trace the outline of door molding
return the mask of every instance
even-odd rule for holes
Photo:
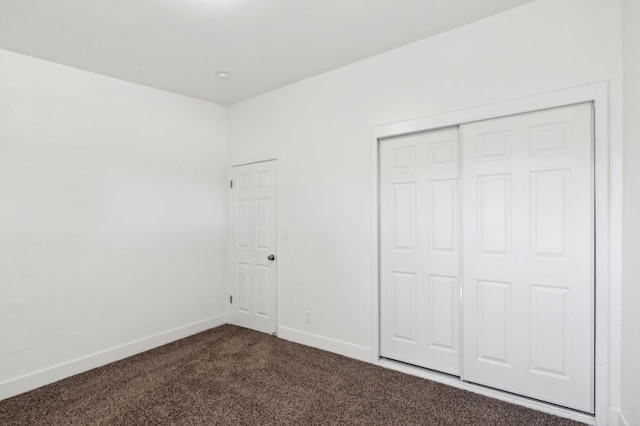
[[[612,253],[610,249],[620,243],[621,235],[620,199],[619,192],[622,184],[621,171],[620,140],[614,146],[610,139],[609,120],[609,81],[602,81],[571,88],[433,115],[407,121],[376,126],[371,129],[370,155],[371,161],[371,190],[372,280],[371,284],[372,322],[372,362],[389,368],[389,363],[380,360],[380,333],[379,214],[379,144],[384,139],[483,120],[588,102],[594,102],[594,172],[596,243],[595,258],[595,418],[549,404],[536,402],[535,408],[558,415],[573,418],[578,415],[582,421],[604,425],[608,424],[610,409],[615,408],[615,402],[610,402],[610,394],[615,394],[616,375],[612,375],[612,358],[618,358],[620,340],[619,331],[619,317],[612,318],[611,314],[618,311],[620,287],[620,254],[618,250]],[[530,406],[525,398],[515,398],[510,394],[511,402]],[[459,381],[460,386],[468,390],[478,392],[478,387]],[[611,156],[613,150],[617,155]]]

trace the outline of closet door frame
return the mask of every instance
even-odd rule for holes
[[[387,367],[542,411],[592,424],[608,424],[611,409],[609,401],[616,388],[614,375],[612,384],[611,357],[617,356],[619,343],[619,318],[612,318],[611,313],[617,310],[611,303],[619,303],[620,285],[620,251],[610,252],[620,243],[621,215],[619,192],[622,184],[620,156],[609,157],[613,148],[609,130],[609,90],[607,81],[596,83],[528,97],[430,116],[408,121],[372,127],[371,136],[372,255],[372,362]],[[594,144],[595,235],[595,354],[595,417],[552,405],[458,380],[449,376],[380,359],[380,341],[379,206],[379,145],[384,139],[489,119],[582,103],[592,102],[594,107]],[[620,148],[616,140],[615,152],[619,152]]]

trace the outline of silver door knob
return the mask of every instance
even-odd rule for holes
[[[274,261],[275,259],[275,255],[272,254],[270,255],[266,258],[270,261]]]

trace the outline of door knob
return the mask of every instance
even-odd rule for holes
[[[266,258],[270,261],[274,261],[275,259],[275,255],[272,254],[270,255]]]

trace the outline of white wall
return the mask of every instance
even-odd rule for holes
[[[372,271],[370,130],[373,126],[571,87],[601,80],[611,80],[612,139],[619,145],[620,86],[621,61],[620,2],[609,0],[539,0],[508,12],[303,81],[230,107],[230,157],[232,163],[271,157],[279,158],[279,229],[289,228],[289,240],[279,239],[279,334],[291,339],[367,359],[372,343]],[[613,165],[621,163],[620,151],[613,150]],[[312,310],[312,325],[305,324],[305,310]],[[618,200],[615,188],[611,196]]]
[[[226,108],[0,50],[0,399],[27,389],[212,326],[226,321],[227,163]]]
[[[640,191],[638,187],[640,180],[640,25],[640,2],[636,0],[623,0],[623,37],[624,71],[624,220],[623,254],[622,323],[622,360],[621,371],[622,383],[621,390],[622,396],[621,411],[628,425],[640,425],[640,316],[638,306],[640,302]]]

